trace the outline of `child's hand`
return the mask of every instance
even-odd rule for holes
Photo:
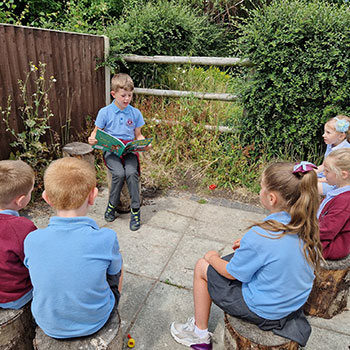
[[[144,151],[147,151],[151,149],[152,148],[152,144],[147,145],[149,146],[144,147]]]
[[[210,265],[210,259],[214,256],[220,257],[219,253],[216,251],[213,250],[209,251],[205,254],[204,258]]]
[[[89,138],[88,136],[88,142],[90,145],[94,145],[97,144],[98,141],[97,140],[95,137],[90,136]]]
[[[241,239],[236,239],[238,240],[234,241],[232,248],[234,250],[238,249],[240,247],[240,243]]]

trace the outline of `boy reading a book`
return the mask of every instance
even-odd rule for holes
[[[114,100],[111,104],[101,109],[98,113],[95,123],[95,127],[88,140],[89,144],[93,145],[97,145],[96,135],[98,128],[117,138],[122,140],[125,144],[135,139],[140,140],[146,139],[141,132],[141,128],[145,123],[142,114],[138,109],[131,106],[130,103],[133,95],[134,85],[130,76],[124,73],[119,73],[114,76],[111,81],[111,94]],[[120,194],[125,180],[126,180],[131,200],[131,212],[130,229],[136,232],[140,227],[140,204],[139,181],[139,162],[138,155],[134,153],[123,154],[120,158],[115,152],[105,151],[104,158],[106,164],[112,175],[112,180],[108,204],[105,213],[105,220],[110,223],[116,219],[116,209],[120,200]],[[150,145],[144,148],[144,150],[150,149]]]
[[[55,338],[71,338],[91,335],[103,327],[118,304],[122,285],[122,258],[116,233],[108,228],[99,228],[94,220],[86,216],[90,207],[95,201],[97,194],[95,169],[89,163],[84,160],[72,157],[65,157],[51,163],[44,173],[44,186],[43,199],[56,210],[56,215],[50,218],[49,225],[45,228],[35,230],[28,235],[24,242],[25,264],[28,268],[33,286],[32,314],[40,328],[49,336]]]
[[[26,206],[30,201],[35,179],[35,175],[33,169],[27,164],[20,160],[2,160],[0,163],[0,309],[20,309],[32,299],[32,286],[28,271],[24,264],[24,253],[23,242],[27,235],[36,228],[32,221],[24,217],[20,217],[18,211]]]

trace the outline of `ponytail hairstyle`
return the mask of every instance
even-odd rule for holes
[[[276,162],[269,165],[262,174],[263,180],[267,190],[272,192],[276,192],[280,198],[282,205],[281,209],[289,213],[291,217],[290,224],[285,224],[272,220],[268,220],[254,225],[269,231],[275,232],[284,231],[276,238],[280,238],[288,234],[297,234],[304,244],[303,249],[304,254],[307,261],[314,269],[317,275],[322,257],[322,246],[320,240],[318,221],[316,216],[319,205],[319,196],[317,188],[317,177],[316,172],[311,168],[317,168],[313,164],[305,162],[295,165],[293,163],[281,162]],[[312,167],[307,166],[308,170],[304,170],[303,164],[312,164]]]
[[[330,119],[325,123],[328,124],[337,131],[345,134],[345,138],[349,143],[350,141],[350,119],[348,116],[344,115],[338,115],[335,117]]]

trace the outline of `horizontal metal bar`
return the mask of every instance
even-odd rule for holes
[[[232,101],[236,101],[239,97],[236,95],[224,93],[218,93],[196,92],[187,91],[167,90],[155,89],[139,88],[135,88],[134,91],[135,94],[144,95],[148,95],[168,97],[193,97],[206,100],[211,100]]]

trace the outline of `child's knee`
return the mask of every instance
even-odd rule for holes
[[[129,178],[133,178],[138,179],[139,173],[138,175],[138,170],[136,168],[132,168],[130,167],[125,169],[125,175],[127,179]]]
[[[126,176],[125,175],[125,171],[121,169],[117,169],[119,170],[115,170],[111,171],[113,181],[124,181]]]
[[[204,258],[200,258],[197,262],[195,266],[194,273],[197,276],[201,276],[199,277],[206,276],[207,272],[207,271],[209,264]]]

